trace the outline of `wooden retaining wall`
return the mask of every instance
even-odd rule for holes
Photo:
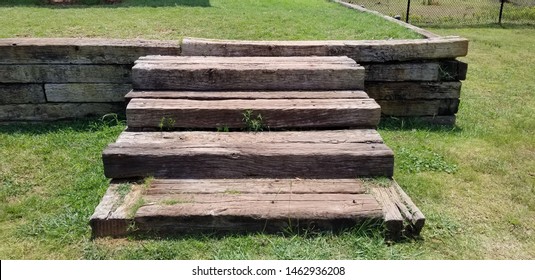
[[[155,54],[180,55],[179,43],[174,41],[120,40],[86,39],[37,39],[18,38],[14,39],[0,39],[0,122],[27,121],[45,121],[92,116],[101,116],[108,113],[124,113],[125,108],[124,97],[131,89],[131,69],[135,60],[141,56]]]
[[[141,56],[150,55],[203,55],[228,56],[348,56],[366,68],[365,91],[380,104],[384,116],[407,117],[417,117],[434,123],[453,124],[460,100],[461,82],[466,77],[467,65],[455,59],[467,54],[468,40],[458,37],[434,37],[429,39],[406,40],[350,41],[237,41],[185,38],[180,45],[177,41],[120,40],[86,39],[0,39],[0,122],[29,121],[45,121],[124,112],[124,95],[131,89],[131,68],[135,60]]]

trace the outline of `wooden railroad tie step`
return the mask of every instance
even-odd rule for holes
[[[140,98],[134,98],[129,103],[126,109],[128,129],[160,128],[165,120],[169,122],[166,129],[187,128],[215,129],[219,127],[224,127],[240,129],[246,127],[248,122],[252,119],[257,119],[259,125],[266,129],[300,128],[319,128],[376,127],[380,119],[380,106],[372,99],[238,99],[216,100],[166,99]]]
[[[146,56],[137,60],[132,72],[134,90],[253,90],[353,90],[364,89],[364,68],[348,57],[209,57],[167,56]]]
[[[132,90],[124,97],[128,101],[134,98],[170,99],[206,100],[222,100],[237,99],[246,100],[269,99],[370,99],[366,92],[358,90],[351,90],[339,91],[335,90],[313,91],[142,91]]]
[[[392,179],[386,183],[372,180],[344,179],[313,180],[309,179],[240,179],[170,180],[155,179],[140,183],[113,181],[104,197],[91,218],[91,225],[94,237],[109,236],[122,236],[133,232],[143,233],[174,234],[206,232],[276,232],[301,229],[314,230],[337,230],[353,226],[366,221],[371,222],[385,221],[390,235],[396,239],[404,233],[403,223],[419,233],[425,218],[412,202],[407,203],[406,196]],[[404,209],[402,214],[390,205],[398,205]],[[378,193],[389,193],[389,195],[377,197]]]
[[[354,178],[358,176],[384,176],[391,177],[393,173],[394,156],[392,150],[385,145],[376,130],[363,129],[359,130],[280,132],[260,132],[256,133],[234,132],[123,132],[116,143],[111,144],[103,151],[104,173],[109,178],[126,178],[151,176],[169,178],[345,178]]]

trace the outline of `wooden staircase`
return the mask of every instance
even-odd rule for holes
[[[394,156],[375,129],[380,119],[380,106],[364,92],[364,68],[347,57],[186,57],[149,56],[138,59],[133,69],[134,90],[127,95],[127,130],[103,151],[104,172],[107,177],[114,179],[91,219],[94,236],[119,236],[134,232],[165,234],[206,231],[228,232],[271,231],[302,229],[339,229],[367,221],[384,221],[389,235],[395,239],[404,232],[418,234],[423,226],[424,216],[391,178],[393,174]]]

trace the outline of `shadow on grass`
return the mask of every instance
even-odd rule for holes
[[[45,8],[56,9],[89,8],[87,7],[96,8],[113,8],[136,7],[173,7],[177,6],[192,7],[211,7],[210,0],[124,0],[120,3],[106,4],[104,0],[76,0],[78,4],[49,4],[47,0],[2,0],[0,7],[16,7],[16,6]]]
[[[97,118],[97,117],[81,119],[57,121],[51,122],[42,122],[20,123],[15,122],[6,124],[0,124],[0,134],[13,134],[36,135],[52,133],[62,131],[88,132],[98,130],[104,126],[125,125],[125,116],[111,114],[106,116]]]
[[[423,121],[416,118],[404,118],[386,117],[382,117],[377,129],[392,131],[422,130],[428,131],[439,132],[443,132],[460,133],[463,129],[455,125],[447,125],[431,124],[428,122]]]

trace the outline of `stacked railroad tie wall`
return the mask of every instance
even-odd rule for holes
[[[365,89],[381,106],[383,115],[395,117],[414,117],[434,123],[454,124],[460,100],[461,82],[466,77],[467,65],[455,59],[467,54],[468,40],[458,37],[431,37],[426,39],[406,40],[348,41],[234,41],[185,38],[181,44],[177,41],[108,40],[94,39],[0,39],[0,122],[33,121],[46,121],[82,117],[90,115],[100,116],[109,113],[125,113],[124,96],[131,90],[131,68],[135,60],[141,56],[150,55],[219,56],[348,56],[366,68]]]
[[[131,89],[131,69],[135,60],[141,56],[153,54],[179,55],[180,51],[179,43],[172,41],[120,40],[85,39],[35,39],[18,38],[14,39],[0,39],[0,122],[29,121],[46,121],[84,117],[93,115],[100,116],[110,113],[125,113],[124,97]]]

